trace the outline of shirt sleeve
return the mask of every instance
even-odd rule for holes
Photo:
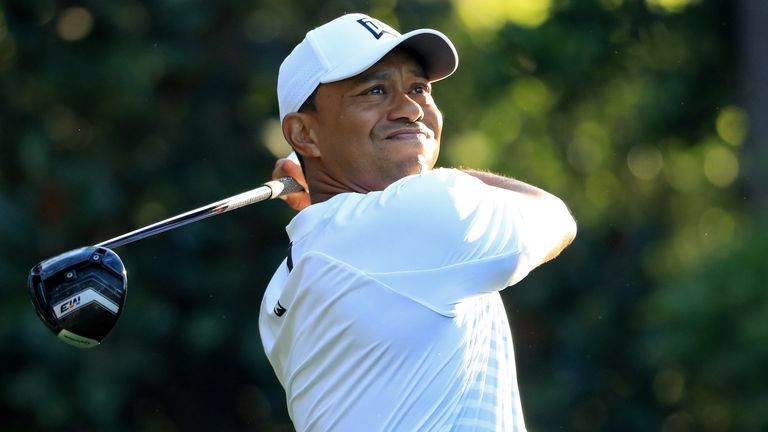
[[[419,175],[404,178],[381,192],[358,195],[332,210],[333,217],[314,243],[320,251],[350,264],[395,289],[420,301],[429,303],[442,312],[450,311],[455,303],[466,297],[499,290],[522,279],[532,268],[535,237],[537,216],[526,213],[530,206],[525,205],[526,197],[518,193],[487,185],[478,179],[460,171],[451,169],[438,169]]]

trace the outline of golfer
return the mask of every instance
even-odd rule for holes
[[[305,184],[309,193],[291,196],[288,203],[300,211],[286,228],[291,242],[288,257],[276,271],[264,295],[260,313],[260,333],[266,354],[286,393],[289,414],[297,431],[526,431],[516,377],[511,331],[499,291],[522,280],[531,270],[558,255],[576,236],[576,224],[562,200],[520,181],[479,171],[434,168],[439,150],[443,118],[432,96],[432,83],[452,75],[459,61],[451,40],[437,30],[423,29],[402,34],[380,21],[362,14],[347,14],[309,32],[281,64],[278,79],[278,98],[283,132],[302,164],[283,159],[277,161],[274,176],[292,175]]]

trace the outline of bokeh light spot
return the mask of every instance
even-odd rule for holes
[[[664,168],[665,177],[668,183],[675,189],[681,192],[691,192],[700,187],[703,182],[703,175],[701,165],[698,159],[687,152],[672,152],[668,162]]]
[[[629,169],[634,176],[643,180],[650,180],[655,178],[662,170],[664,161],[661,153],[656,147],[650,146],[635,146],[629,151],[627,158],[627,162]]]
[[[659,10],[670,13],[674,13],[681,12],[689,6],[693,4],[698,3],[698,0],[646,0],[646,4],[653,10]]]
[[[716,119],[715,125],[718,135],[726,142],[732,145],[737,146],[742,144],[747,134],[748,128],[748,114],[742,109],[735,106],[729,106],[721,110]]]
[[[92,14],[86,9],[82,7],[69,7],[62,12],[57,23],[57,32],[62,39],[69,41],[78,41],[88,36],[92,30],[93,22]]]
[[[525,77],[517,80],[513,86],[512,93],[514,99],[518,106],[527,111],[538,113],[542,113],[548,111],[552,104],[552,95],[546,84],[542,81],[534,77]]]
[[[734,182],[738,175],[739,171],[739,163],[735,155],[729,149],[722,147],[715,147],[707,152],[704,162],[704,172],[707,179],[714,185],[720,187],[728,187]]]
[[[525,27],[537,27],[546,21],[550,16],[552,5],[552,0],[538,0],[534,1],[526,0],[454,0],[455,7],[460,18],[469,28],[474,29],[496,30],[508,22]]]

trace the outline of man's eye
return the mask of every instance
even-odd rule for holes
[[[423,94],[427,94],[431,92],[431,88],[427,85],[418,85],[416,86],[415,86],[413,91],[416,93]]]
[[[374,86],[368,90],[367,94],[378,95],[384,94],[384,90],[383,87],[379,86]]]

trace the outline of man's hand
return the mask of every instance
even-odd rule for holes
[[[290,157],[277,159],[272,175],[272,180],[279,178],[288,176],[293,178],[304,188],[304,192],[298,192],[285,195],[280,198],[287,202],[290,207],[298,211],[300,211],[311,204],[306,180],[303,174],[301,166],[295,158],[296,157]]]

